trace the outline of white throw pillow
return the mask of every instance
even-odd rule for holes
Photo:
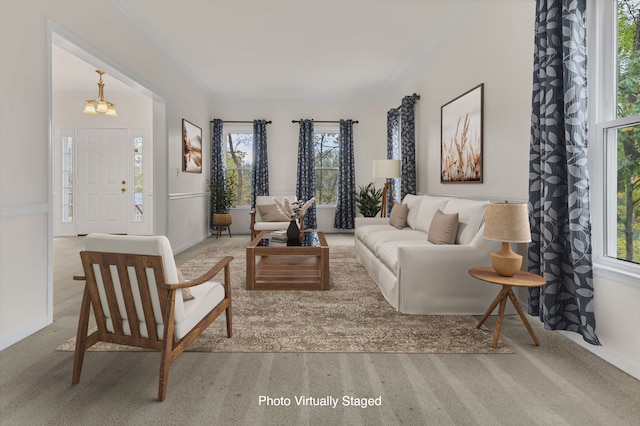
[[[459,222],[456,243],[462,245],[469,244],[477,233],[484,220],[485,211],[489,201],[479,201],[455,198],[451,198],[444,209],[444,213],[459,213]]]
[[[404,199],[402,204],[406,204],[408,207],[407,221],[407,225],[413,229],[415,229],[416,222],[419,208],[422,198],[423,197],[411,194],[407,194]]]
[[[414,229],[429,233],[431,222],[435,214],[439,210],[444,211],[449,201],[449,197],[423,195],[420,203]]]

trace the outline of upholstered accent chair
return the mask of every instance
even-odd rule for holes
[[[287,216],[280,213],[274,201],[272,196],[256,196],[256,207],[250,211],[251,218],[250,227],[252,240],[262,231],[271,231],[286,230],[290,224],[290,220]],[[304,220],[299,220],[298,226],[301,231],[304,229]],[[297,200],[296,196],[285,196],[292,202]],[[285,197],[274,197],[281,201]]]
[[[217,262],[208,272],[193,280],[180,282],[169,240],[164,236],[131,236],[96,234],[89,234],[85,239],[85,250],[80,253],[85,276],[73,278],[85,281],[85,285],[80,314],[75,351],[72,384],[79,383],[85,351],[99,341],[161,351],[158,398],[161,402],[166,398],[169,366],[222,312],[226,312],[226,329],[228,338],[232,337],[232,321],[230,263],[233,257],[227,256]],[[92,309],[98,330],[88,335],[89,316]],[[224,283],[211,280],[224,270]]]

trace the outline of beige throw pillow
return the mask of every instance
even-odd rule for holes
[[[183,301],[190,300],[195,298],[189,288],[182,288],[181,291],[183,299]],[[182,283],[187,281],[180,270],[178,268],[177,272],[179,283]]]
[[[389,223],[396,228],[401,229],[407,226],[407,218],[409,209],[407,204],[403,204],[395,203],[393,206],[390,214]]]
[[[432,219],[428,233],[428,241],[434,244],[454,244],[456,240],[458,225],[458,213],[446,214],[439,209],[438,209]]]
[[[286,222],[290,221],[289,217],[279,211],[276,204],[264,204],[262,205],[258,205],[256,206],[260,214],[262,221],[271,222]]]

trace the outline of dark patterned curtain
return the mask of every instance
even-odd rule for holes
[[[255,208],[255,201],[257,196],[269,195],[269,183],[268,166],[266,120],[253,120],[253,154],[251,200],[251,209]]]
[[[225,184],[225,166],[223,145],[223,121],[220,119],[213,119],[212,124],[211,162],[210,179],[210,189],[215,188]],[[213,216],[215,201],[215,191],[211,190],[210,195],[210,229],[214,231]]]
[[[593,310],[593,277],[588,175],[587,169],[587,91],[586,0],[536,0],[536,13],[530,158],[529,203],[532,239],[528,249],[529,271],[545,277],[547,285],[529,291],[529,314],[538,315],[547,329],[579,332],[588,343],[600,345],[595,332],[595,318]]]
[[[395,108],[389,110],[387,113],[387,159],[393,159],[397,160],[400,159],[399,138],[399,110]],[[391,183],[393,183],[393,193],[391,197],[387,198],[387,216],[388,218],[394,202],[399,202],[401,198],[401,193],[400,178],[387,179]]]
[[[300,127],[298,153],[298,164],[297,175],[296,196],[299,200],[306,201],[315,196],[316,184],[315,169],[314,146],[314,125],[313,120],[304,119],[300,121]],[[304,216],[304,225],[305,229],[313,229],[317,228],[316,219],[316,204],[314,203],[306,212]]]
[[[355,219],[356,211],[354,195],[355,187],[354,153],[353,140],[353,120],[340,120],[339,150],[338,182],[336,208],[334,223],[334,228],[341,229],[353,229],[355,226]]]
[[[401,119],[400,123],[401,131],[401,200],[408,194],[416,194],[416,166],[415,143],[415,104],[416,100],[414,96],[406,96],[402,99]]]

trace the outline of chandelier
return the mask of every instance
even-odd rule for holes
[[[97,112],[105,113],[106,116],[116,117],[117,115],[114,104],[104,99],[103,92],[104,84],[102,79],[102,75],[106,73],[100,70],[95,70],[100,76],[98,84],[99,90],[98,97],[92,100],[87,100],[87,102],[83,112],[87,114],[97,114]]]

